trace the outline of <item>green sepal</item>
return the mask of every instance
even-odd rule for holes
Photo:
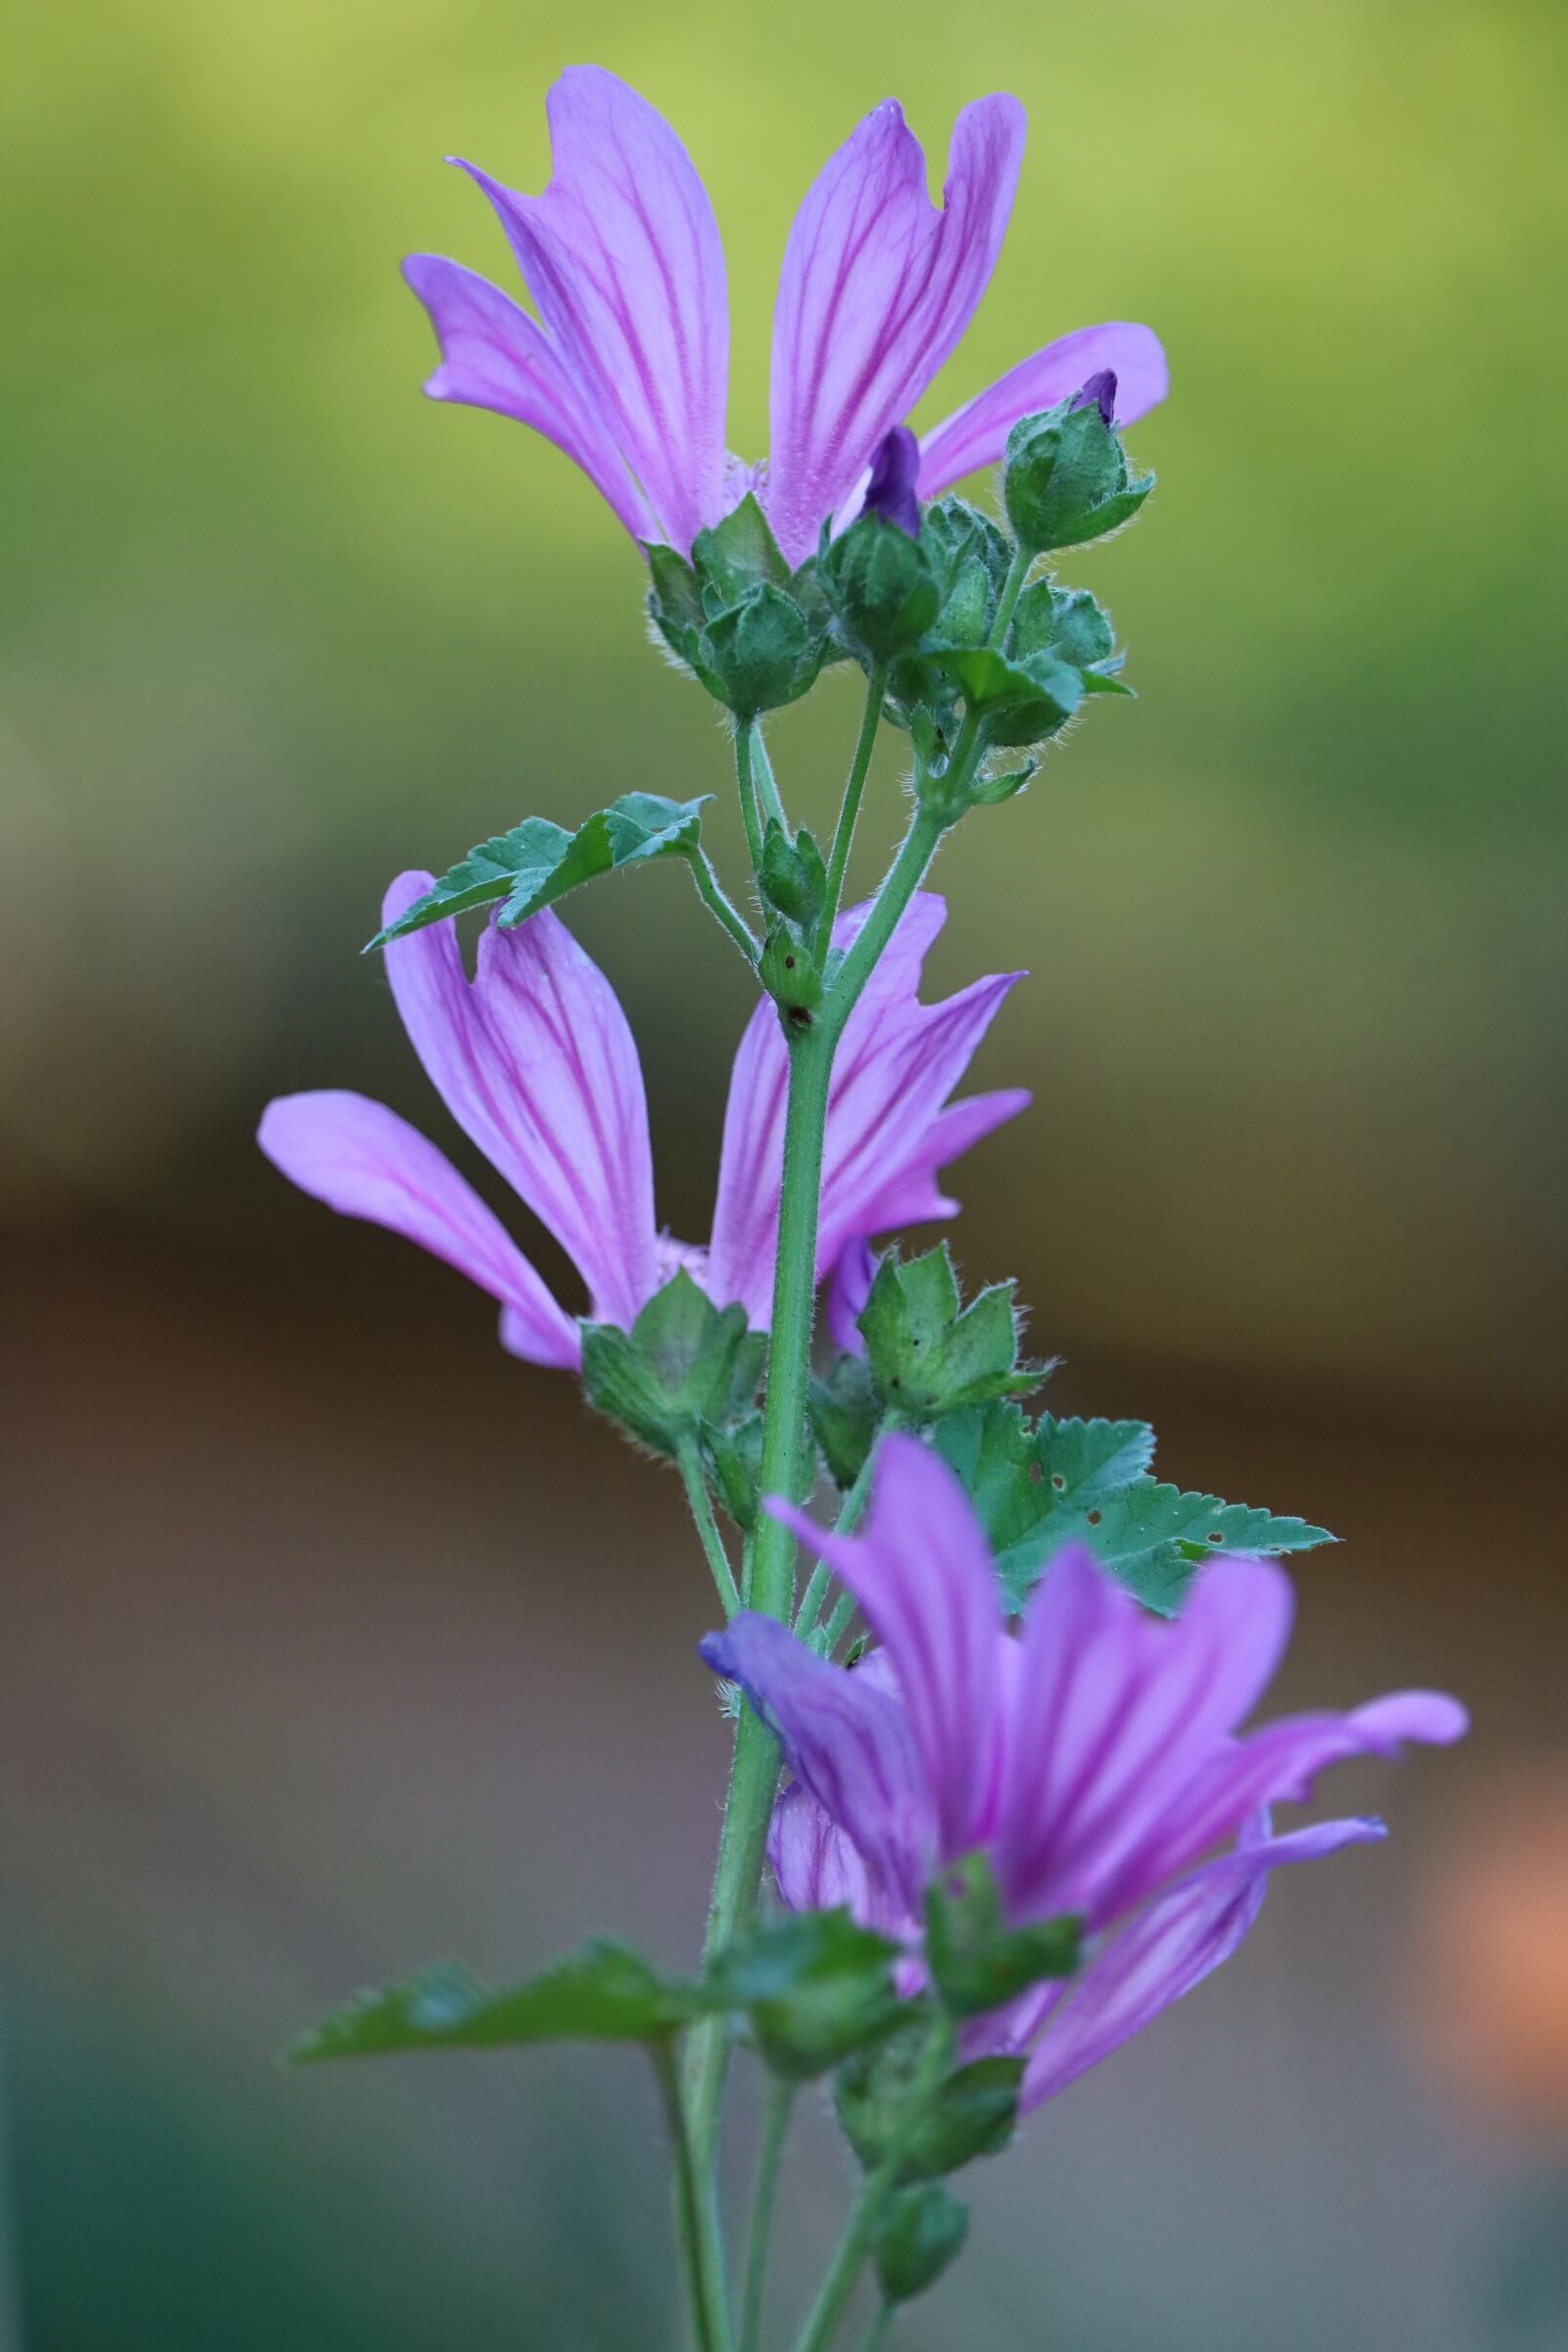
[[[704,1997],[713,2004],[745,2011],[760,2053],[773,2070],[795,2080],[808,2080],[881,2040],[903,2022],[906,2009],[891,1974],[902,1947],[856,1924],[847,1908],[786,1915],[757,1928],[715,1957],[704,1976]]]
[[[808,935],[814,930],[826,897],[826,868],[819,847],[810,831],[803,827],[792,841],[776,818],[769,817],[764,833],[760,881],[761,891],[768,904]]]
[[[1037,554],[1093,541],[1118,528],[1136,514],[1153,487],[1154,475],[1132,476],[1119,433],[1105,422],[1096,402],[1078,405],[1076,395],[1040,414],[1017,420],[1007,436],[1004,461],[1003,493],[1008,519],[1020,545]]]
[[[827,1470],[841,1492],[852,1488],[864,1466],[882,1419],[882,1401],[877,1393],[866,1356],[847,1353],[838,1356],[823,1374],[811,1377],[809,1392],[809,1411],[812,1428]]]
[[[979,2157],[1000,2152],[1013,2137],[1025,2061],[1021,2056],[980,2059],[947,2074],[932,2095],[900,2159],[897,2178],[903,2185],[945,2177]],[[909,2018],[883,2043],[845,2062],[835,2078],[835,2105],[841,2124],[858,2160],[868,2171],[883,2161],[903,2132],[909,2093],[924,2066],[931,2012],[924,2003],[906,2003]]]
[[[754,1411],[731,1425],[717,1428],[705,1420],[699,1430],[699,1441],[714,1494],[728,1515],[745,1535],[754,1532],[758,1519],[761,1454],[764,1420],[761,1411]]]
[[[586,882],[615,868],[669,856],[692,857],[700,842],[700,810],[711,795],[681,803],[657,794],[632,791],[593,814],[573,833],[543,818],[530,818],[508,833],[478,845],[368,943],[367,953],[446,917],[503,900],[500,925],[511,928]]]
[[[1113,626],[1107,613],[1089,591],[1061,589],[1047,578],[1031,583],[1020,596],[1009,634],[1009,644],[1014,660],[1046,655],[1077,671],[1085,694],[1133,695],[1118,676],[1125,657],[1116,649]]]
[[[868,663],[887,662],[914,647],[936,619],[942,595],[921,542],[882,515],[866,513],[829,544],[819,563],[819,577],[845,642]]]
[[[944,608],[957,591],[970,564],[977,563],[990,588],[986,625],[1008,573],[1012,552],[1005,537],[992,517],[957,494],[949,494],[927,505],[922,514],[921,543],[943,593]]]
[[[913,2299],[933,2285],[962,2249],[968,2231],[968,2210],[938,2180],[899,2191],[885,2207],[872,2236],[872,2254],[884,2301],[894,2305]]]
[[[691,571],[699,591],[699,620],[708,596],[716,595],[719,610],[736,605],[749,590],[765,583],[784,588],[790,584],[790,569],[754,492],[749,492],[717,524],[699,533],[693,544]]]
[[[1020,1362],[1013,1284],[990,1286],[964,1307],[946,1242],[922,1256],[906,1261],[890,1250],[881,1260],[858,1325],[865,1339],[870,1373],[883,1397],[908,1419],[928,1420],[994,1397],[1028,1393],[1040,1385],[1045,1368]]]
[[[986,1855],[978,1850],[944,1869],[930,1884],[925,1893],[926,1954],[937,1995],[951,2015],[967,2018],[997,2008],[1041,1980],[1068,1977],[1078,1969],[1083,1921],[1069,1914],[1008,1930],[994,1873]]]
[[[651,586],[650,609],[656,621],[668,636],[670,629],[700,630],[706,618],[701,590],[694,568],[673,547],[658,542],[642,542],[649,565]]]
[[[710,614],[700,642],[701,674],[710,690],[743,721],[789,703],[808,692],[822,665],[826,644],[785,588],[767,581],[749,590],[737,604]]]
[[[967,707],[980,716],[988,745],[1013,747],[1035,744],[1057,732],[1075,712],[1083,697],[1083,680],[1076,669],[1048,651],[1010,660],[988,646],[936,646],[925,653],[923,662],[948,674],[960,689]]]
[[[294,2064],[438,2048],[502,2046],[561,2038],[649,2042],[666,2037],[707,2005],[698,1988],[663,1978],[633,1948],[611,1938],[593,1938],[520,1985],[497,1991],[485,1987],[459,1966],[436,1967],[392,1987],[361,1994],[300,2037],[288,2054]]]
[[[628,1332],[606,1322],[582,1324],[583,1382],[590,1403],[655,1450],[673,1456],[687,1443],[750,1417],[767,1352],[765,1335],[748,1330],[744,1306],[734,1302],[720,1311],[683,1268],[645,1304]]]

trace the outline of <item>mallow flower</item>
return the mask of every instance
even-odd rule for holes
[[[773,323],[768,459],[750,466],[726,451],[728,318],[724,256],[710,201],[680,139],[653,107],[609,71],[588,66],[567,70],[549,92],[554,175],[542,195],[523,195],[463,162],[497,212],[539,316],[456,261],[424,253],[407,258],[404,274],[436,327],[442,361],[424,387],[433,398],[496,410],[539,430],[576,461],[635,538],[685,552],[754,488],[792,565],[814,551],[823,519],[849,520],[877,447],[925,392],[960,341],[994,270],[1012,205],[1025,136],[1024,108],[1001,92],[966,105],[955,122],[942,207],[929,203],[923,152],[893,99],[876,106],[824,167],[796,215],[784,257]],[[1114,374],[1117,421],[1128,424],[1163,397],[1168,379],[1161,345],[1146,325],[1112,322],[1074,330],[1033,353],[920,439],[917,491],[926,500],[999,458],[1012,423],[1058,402],[1096,374]]]
[[[884,1439],[863,1536],[832,1536],[775,1497],[766,1506],[827,1561],[858,1603],[879,1644],[850,1670],[821,1659],[773,1619],[746,1612],[701,1644],[707,1663],[738,1684],[778,1738],[793,1780],[774,1810],[769,1856],[784,1902],[801,1910],[848,1903],[861,1922],[904,1942],[910,1956],[906,1990],[918,1985],[923,1889],[938,1871],[978,1849],[989,1858],[1011,1927],[1073,1912],[1085,1921],[1085,1961],[1076,1977],[1040,1985],[966,2028],[965,2055],[1028,2053],[1021,2103],[1028,2108],[1062,2088],[1229,1958],[1253,1924],[1271,1869],[1385,1835],[1380,1821],[1343,1818],[1274,1835],[1269,1807],[1305,1797],[1320,1768],[1366,1751],[1392,1756],[1403,1740],[1448,1743],[1463,1734],[1467,1718],[1453,1698],[1422,1690],[1384,1696],[1349,1711],[1302,1713],[1239,1732],[1269,1682],[1289,1637],[1293,1592],[1283,1569],[1268,1559],[1218,1555],[1203,1565],[1176,1621],[1152,1616],[1080,1546],[1064,1550],[1046,1571],[1015,1636],[1005,1628],[985,1537],[956,1474],[914,1438]]]
[[[514,928],[483,930],[471,979],[451,918],[390,943],[385,952],[389,984],[416,1054],[455,1120],[571,1257],[584,1281],[593,1318],[628,1327],[649,1298],[683,1266],[719,1306],[741,1301],[753,1328],[768,1327],[781,1184],[787,1055],[773,1004],[759,1002],[735,1056],[726,1113],[711,1239],[706,1249],[673,1241],[657,1226],[646,1098],[633,1035],[610,982],[551,909]],[[916,995],[924,957],[946,917],[941,897],[915,896],[846,1026],[831,1084],[820,1206],[818,1273],[861,1254],[868,1235],[956,1213],[936,1172],[1030,1102],[1026,1091],[1004,1090],[948,1102],[1017,973],[987,977],[930,1006]],[[333,1208],[388,1227],[448,1261],[502,1302],[503,1345],[530,1361],[575,1369],[581,1361],[580,1330],[485,1202],[437,1148],[392,1109],[353,1092],[321,1091],[277,1098],[266,1109],[258,1138],[264,1152],[296,1185]],[[432,883],[429,873],[408,872],[391,886],[382,914],[389,925]],[[840,916],[834,942],[845,947],[863,921],[863,906]]]

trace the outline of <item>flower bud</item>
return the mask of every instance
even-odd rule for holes
[[[812,685],[823,661],[822,641],[791,595],[776,585],[765,582],[747,591],[738,604],[710,617],[700,643],[704,680],[736,715],[746,720],[799,698]]]
[[[1044,413],[1018,420],[1007,437],[1004,471],[1004,497],[1009,521],[1021,546],[1033,554],[1075,545],[1103,536],[1133,516],[1154,484],[1152,474],[1132,477],[1124,449],[1113,423],[1115,379],[1109,370],[1091,378],[1079,392]]]
[[[858,656],[875,663],[888,661],[912,648],[936,620],[941,595],[921,544],[899,523],[868,511],[828,546],[820,566],[823,586],[843,637]]]

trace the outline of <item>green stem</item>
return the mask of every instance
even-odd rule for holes
[[[761,811],[764,818],[774,818],[788,837],[790,829],[762,730],[760,721],[754,725],[754,747]]]
[[[733,2341],[724,2278],[722,2251],[712,2214],[702,2197],[670,2042],[666,2036],[650,2045],[665,2112],[675,2163],[675,2216],[696,2352],[732,2352]]]
[[[784,2148],[798,2085],[788,2078],[778,2074],[771,2079],[757,2170],[741,2306],[740,2352],[758,2352],[760,2340],[763,2295],[775,2202]]]
[[[681,1440],[677,1452],[677,1459],[695,1522],[727,1618],[740,1607],[740,1593],[719,1533],[695,1441],[689,1438]]]
[[[806,1587],[794,1628],[797,1638],[807,1639],[814,1628],[833,1572],[825,1561],[819,1561]],[[874,1441],[859,1471],[844,1497],[833,1530],[835,1536],[850,1533],[858,1522],[867,1496],[876,1446]]]
[[[872,2320],[861,2342],[859,2352],[882,2352],[889,2338],[897,2316],[898,2306],[890,2302],[884,2302]]]
[[[760,876],[762,853],[762,829],[759,810],[755,763],[758,733],[756,720],[738,720],[735,732],[735,758],[738,786],[749,855],[755,875]]]
[[[853,1594],[846,1592],[840,1596],[827,1623],[825,1637],[825,1654],[831,1657],[854,1616],[856,1604]]]
[[[700,897],[737,945],[754,972],[760,953],[760,944],[745,920],[723,890],[708,858],[699,848],[690,852],[689,860]]]
[[[905,2158],[944,2071],[951,2048],[951,2034],[945,2017],[936,2018],[897,2130],[881,2161],[868,2176],[856,2202],[828,2271],[796,2346],[796,2352],[826,2352],[857,2285],[884,2206],[897,2186]]]
[[[880,721],[887,675],[886,664],[876,664],[870,672],[865,707],[834,836],[827,872],[826,895],[814,944],[818,965],[825,959],[840,903],[858,813]]]
[[[1018,599],[1035,560],[1035,553],[1021,546],[1015,552],[1006,574],[987,642],[994,649],[1001,649],[1012,619]]]
[[[820,1009],[819,1022],[835,1043],[928,866],[948,821],[939,810],[923,803],[917,805],[908,830],[868,914],[852,945]]]

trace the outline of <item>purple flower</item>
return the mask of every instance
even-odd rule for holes
[[[557,916],[548,909],[514,929],[486,928],[471,981],[450,919],[391,943],[385,956],[392,991],[417,1056],[459,1125],[569,1254],[585,1281],[593,1317],[628,1327],[649,1298],[683,1265],[720,1306],[739,1299],[756,1329],[768,1326],[778,1215],[788,1057],[771,1003],[759,1003],[736,1054],[725,1121],[711,1242],[706,1250],[673,1242],[657,1228],[645,1091],[632,1034],[610,983]],[[1028,1102],[1028,1093],[1013,1089],[947,1102],[1017,973],[989,977],[931,1006],[916,997],[924,956],[946,918],[943,900],[926,893],[913,899],[846,1027],[830,1090],[817,1265],[825,1275],[879,1231],[955,1214],[936,1173]],[[573,1368],[580,1363],[579,1331],[489,1208],[439,1150],[388,1107],[350,1092],[286,1096],[268,1105],[258,1138],[265,1152],[298,1186],[337,1210],[390,1227],[454,1265],[503,1303],[502,1343],[527,1360]],[[433,879],[418,872],[402,875],[386,896],[384,921],[393,922]],[[834,940],[847,945],[864,917],[863,907],[841,916]]]
[[[923,153],[893,99],[876,106],[823,169],[797,215],[786,249],[774,316],[769,460],[753,468],[725,452],[728,321],[724,257],[710,203],[685,149],[664,120],[624,82],[599,67],[576,67],[562,75],[548,97],[555,172],[543,195],[523,196],[465,163],[495,208],[540,315],[537,320],[484,278],[441,256],[410,256],[404,272],[436,326],[442,361],[424,387],[432,397],[497,410],[544,432],[584,469],[634,536],[683,550],[755,486],[791,564],[810,554],[825,516],[848,520],[879,443],[923,394],[960,340],[993,271],[1012,204],[1024,140],[1024,109],[1000,93],[964,107],[955,125],[942,209],[929,205]],[[1055,404],[1101,370],[1115,371],[1120,421],[1132,421],[1164,396],[1168,374],[1158,339],[1144,325],[1115,322],[1076,330],[1036,352],[921,439],[918,496],[928,500],[999,456],[1016,418]]]
[[[1283,1570],[1263,1558],[1216,1557],[1202,1569],[1176,1623],[1151,1616],[1079,1546],[1060,1554],[1040,1583],[1016,1639],[1005,1630],[986,1542],[963,1490],[948,1466],[912,1438],[885,1440],[863,1537],[826,1535],[776,1497],[766,1505],[829,1563],[860,1605],[881,1646],[852,1671],[821,1660],[773,1620],[746,1612],[701,1645],[709,1665],[739,1683],[778,1737],[795,1781],[776,1808],[769,1850],[782,1896],[796,1909],[848,1902],[858,1918],[918,1949],[923,1889],[937,1869],[979,1847],[989,1855],[1011,1925],[1076,1911],[1087,1923],[1086,1964],[1073,1980],[1039,1986],[970,2028],[967,2051],[1029,2052],[1023,2102],[1030,2106],[1063,2087],[1231,1956],[1255,1919],[1270,1869],[1385,1834],[1376,1820],[1338,1820],[1273,1837],[1268,1807],[1306,1796],[1321,1767],[1367,1751],[1392,1755],[1405,1739],[1447,1743],[1465,1731],[1465,1713],[1451,1697],[1417,1690],[1383,1697],[1347,1713],[1298,1714],[1237,1736],[1271,1677],[1289,1637],[1293,1594]]]

